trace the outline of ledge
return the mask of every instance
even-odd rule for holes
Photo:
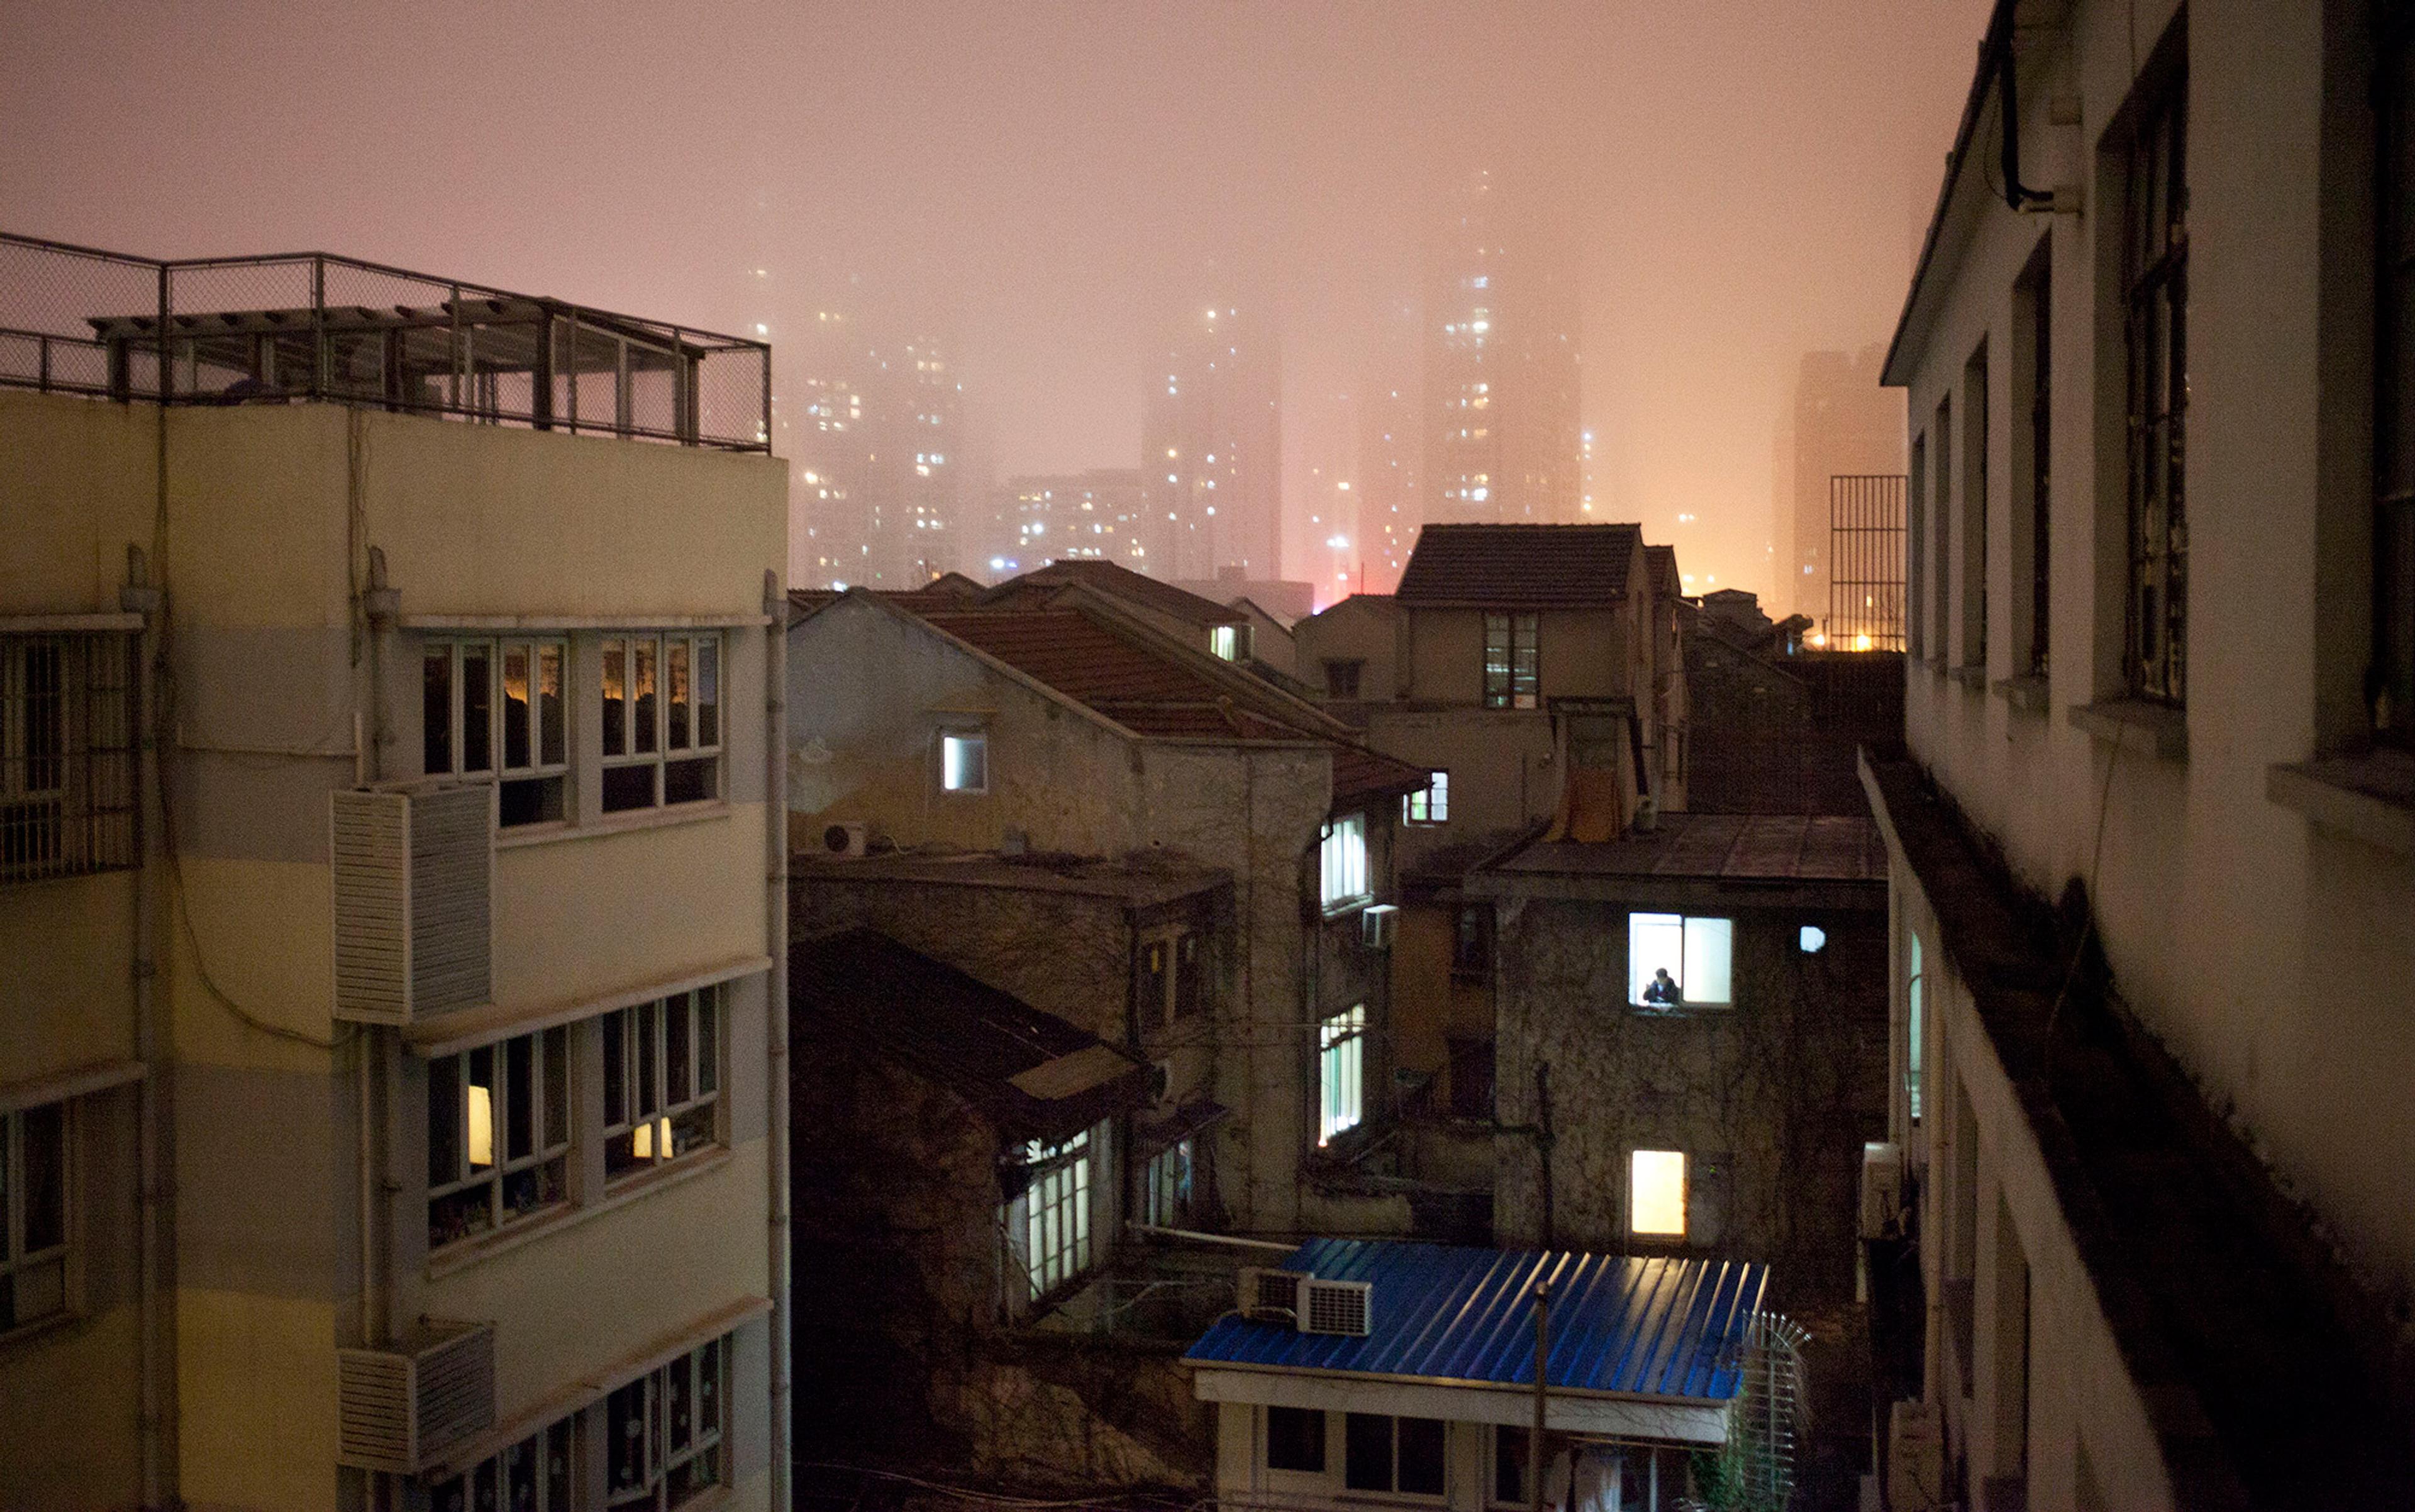
[[[2415,856],[2415,758],[2389,752],[2364,756],[2323,757],[2301,764],[2270,766],[2265,788],[2269,801],[2299,812],[2315,825],[2403,856]]]
[[[767,954],[737,957],[673,976],[581,998],[506,1005],[489,1005],[421,1018],[405,1026],[400,1035],[406,1051],[424,1058],[437,1058],[502,1040],[594,1017],[624,1008],[769,971],[773,963]]]
[[[2150,754],[2179,763],[2188,759],[2186,714],[2181,708],[2124,697],[2069,707],[2067,713],[2071,726],[2103,741],[2121,742],[2134,731],[2145,734]]]
[[[602,632],[760,627],[772,623],[770,615],[759,613],[702,614],[689,613],[558,615],[533,614],[408,614],[398,617],[399,627],[407,631],[430,632],[542,633]]]
[[[2044,675],[2028,674],[1992,681],[1989,685],[1989,691],[2005,701],[2010,708],[2018,711],[2034,715],[2044,715],[2049,711],[2049,688],[2048,680]]]
[[[429,1254],[423,1268],[426,1280],[432,1283],[531,1243],[564,1232],[666,1189],[726,1167],[734,1157],[730,1145],[715,1145],[617,1185],[588,1203],[570,1203],[472,1239],[463,1240]]]
[[[498,831],[493,845],[500,851],[554,843],[588,839],[730,817],[735,807],[725,800],[706,800],[694,803],[630,811],[606,816],[593,822],[549,821],[542,824]]]
[[[1987,667],[1983,665],[1965,665],[1945,669],[1945,675],[1954,681],[1967,688],[1983,691],[1987,685]]]

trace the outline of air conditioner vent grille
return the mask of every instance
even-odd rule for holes
[[[1370,1334],[1372,1286],[1366,1282],[1327,1280],[1311,1278],[1301,1285],[1302,1307],[1298,1324],[1300,1331],[1316,1334],[1364,1337]]]
[[[338,1350],[338,1459],[348,1466],[414,1475],[445,1450],[494,1426],[495,1390],[492,1327],[481,1325],[435,1325],[413,1347]]]
[[[1238,1275],[1238,1310],[1252,1320],[1292,1325],[1299,1308],[1299,1288],[1309,1278],[1303,1273],[1263,1267],[1244,1267]]]

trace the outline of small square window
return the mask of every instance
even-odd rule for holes
[[[1322,1410],[1271,1406],[1267,1409],[1267,1466],[1271,1470],[1321,1474],[1326,1468],[1326,1419]]]
[[[1680,1151],[1633,1150],[1630,1162],[1630,1234],[1641,1236],[1683,1238],[1686,1234],[1687,1157]]]
[[[945,792],[981,794],[987,791],[986,737],[984,732],[949,732],[942,736],[942,786]]]
[[[1733,923],[1732,920],[1637,913],[1629,916],[1630,1005],[1664,1010],[1686,1006],[1725,1006],[1732,1002],[1732,957]]]

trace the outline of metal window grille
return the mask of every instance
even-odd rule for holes
[[[1086,1274],[1094,1262],[1090,1219],[1093,1130],[1084,1130],[1056,1145],[1034,1140],[1026,1146],[1025,1163],[1031,1175],[1024,1194],[1023,1255],[1030,1296],[1041,1298]]]
[[[1532,613],[1488,613],[1485,617],[1484,703],[1486,707],[1531,710],[1539,707],[1538,693],[1538,616]]]
[[[0,233],[0,385],[108,398],[200,404],[331,401],[490,424],[758,452],[770,451],[770,349],[768,344],[319,253],[162,262]]]
[[[21,882],[131,866],[136,861],[133,639],[123,634],[57,636],[0,636],[0,882]]]
[[[2142,112],[2128,151],[2122,268],[2129,403],[2127,630],[2125,664],[2129,691],[2136,696],[2176,705],[2184,702],[2186,677],[2187,543],[2183,463],[2187,379],[2185,329],[2186,273],[2185,79],[2177,79]]]
[[[435,1512],[486,1512],[489,1509],[510,1508],[517,1512],[574,1512],[575,1419],[566,1418],[511,1445],[460,1475],[438,1484],[428,1503]]]
[[[1906,478],[1904,474],[1837,474],[1830,477],[1832,546],[1829,614],[1824,628],[1830,649],[1903,651],[1905,645]]]
[[[1339,1134],[1357,1127],[1363,1118],[1364,1054],[1367,1015],[1363,1003],[1322,1022],[1319,1028],[1320,1116],[1318,1144],[1321,1148]]]

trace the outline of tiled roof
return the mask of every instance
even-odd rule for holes
[[[1534,1282],[1552,1282],[1548,1385],[1552,1390],[1722,1402],[1737,1396],[1746,1329],[1767,1287],[1768,1268],[1757,1263],[1693,1257],[1649,1258],[1569,1251],[1507,1250],[1384,1240],[1315,1239],[1280,1263],[1282,1269],[1371,1284],[1370,1330],[1364,1338],[1300,1332],[1288,1323],[1254,1322],[1228,1312],[1185,1354],[1187,1362],[1501,1386],[1532,1385],[1535,1362]]]
[[[1639,524],[1536,525],[1443,523],[1424,526],[1394,596],[1404,605],[1521,607],[1589,606],[1615,604],[1628,592],[1629,568],[1642,534]]]
[[[1882,881],[1888,874],[1884,842],[1872,820],[1859,816],[1681,814],[1661,816],[1653,832],[1627,834],[1602,845],[1562,842],[1526,846],[1494,864],[1493,870],[1516,874],[1576,874],[1589,876],[1645,876],[1747,881]]]
[[[1248,619],[1243,612],[1106,561],[1074,559],[1058,561],[1001,583],[989,591],[994,603],[1016,597],[1015,591],[1028,585],[1081,584],[1133,606],[1203,627],[1242,623]]]
[[[1657,546],[1647,544],[1644,548],[1656,591],[1665,596],[1675,596],[1680,592],[1681,582],[1673,546]]]

